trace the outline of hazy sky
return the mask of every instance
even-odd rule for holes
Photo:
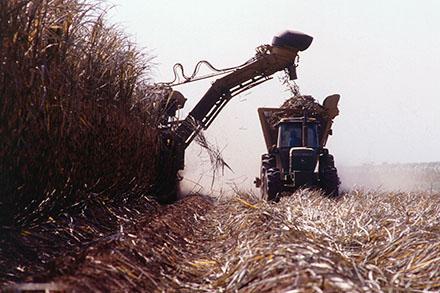
[[[163,1],[137,0],[124,1],[110,0],[117,7],[111,11],[112,20],[120,23],[139,45],[155,55],[157,65],[154,77],[156,81],[172,80],[172,65],[177,62],[182,63],[189,74],[198,60],[206,59],[219,68],[239,65],[254,55],[256,46],[270,44],[273,36],[287,29],[299,30],[315,37],[311,47],[300,54],[297,82],[303,94],[309,94],[321,101],[329,94],[341,93],[340,114],[333,125],[334,135],[329,140],[328,147],[335,156],[337,167],[373,162],[417,162],[440,161],[440,32],[440,1],[433,0],[415,1],[314,1],[310,0],[270,1],[205,1]],[[259,172],[259,159],[265,148],[256,109],[262,106],[279,106],[289,94],[276,76],[272,80],[232,100],[206,133],[210,141],[217,144],[236,173],[225,176],[225,182],[244,180],[248,185]],[[188,151],[186,172],[189,179],[197,181],[201,176],[209,179],[208,164],[200,164],[207,159],[199,156],[200,147],[194,146]],[[188,99],[186,113],[199,100],[210,85],[209,81],[177,87]]]

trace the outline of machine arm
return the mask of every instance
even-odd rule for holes
[[[247,63],[225,76],[215,81],[211,87],[182,122],[176,130],[176,135],[182,145],[186,148],[200,131],[208,127],[231,98],[236,95],[261,83],[271,78],[270,76],[279,71],[287,69],[291,79],[296,79],[295,65],[295,61],[298,52],[307,49],[310,45],[313,38],[307,35],[296,32],[288,31],[278,36],[274,37],[272,46],[263,46],[264,50],[260,50],[252,61]]]
[[[186,149],[201,130],[206,129],[213,121],[232,97],[261,83],[271,78],[274,73],[287,69],[290,79],[296,79],[296,67],[295,62],[298,52],[305,50],[309,47],[313,39],[312,37],[298,32],[291,31],[287,31],[273,38],[272,46],[267,45],[259,48],[255,57],[241,66],[237,67],[234,71],[216,80],[205,94],[184,120],[180,122],[174,133],[174,139],[172,145],[175,148],[177,169],[183,170],[184,166],[184,154]]]

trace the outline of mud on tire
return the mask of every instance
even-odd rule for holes
[[[267,183],[268,189],[267,187],[268,193],[268,200],[274,201],[278,201],[281,192],[282,186],[281,178],[281,174],[278,168],[270,168],[267,173]]]
[[[274,189],[276,188],[276,173],[274,173],[274,169],[279,170],[275,168],[276,164],[276,160],[274,155],[270,154],[263,154],[261,157],[261,170],[260,174],[261,182],[260,191],[261,189],[261,198],[265,200],[273,200],[276,196]]]
[[[278,201],[282,190],[281,174],[278,168],[270,168],[268,169],[263,169],[262,180],[261,193],[262,197],[264,200],[273,201]]]
[[[263,154],[261,158],[261,165],[263,169],[263,166],[266,170],[270,168],[274,168],[276,165],[276,160],[274,155],[270,154]]]

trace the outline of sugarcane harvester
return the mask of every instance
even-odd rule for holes
[[[219,74],[227,74],[216,80],[184,120],[178,121],[168,128],[173,130],[168,132],[165,136],[167,143],[172,149],[175,156],[173,160],[175,170],[184,170],[184,160],[185,150],[191,143],[200,131],[207,129],[225,106],[233,97],[272,78],[273,73],[285,70],[291,80],[296,79],[296,71],[298,52],[305,50],[309,47],[313,39],[312,37],[302,33],[291,31],[287,31],[274,37],[271,45],[258,46],[256,56],[242,65],[220,71],[214,68],[207,62],[203,61]],[[268,154],[264,155],[264,167],[266,171],[262,175],[259,186],[267,189],[263,194],[268,194],[267,199],[275,199],[280,192],[284,190],[283,184],[291,185],[290,179],[285,181],[285,173],[294,169],[284,168],[293,162],[285,156],[284,146],[278,145],[273,148],[272,136],[274,129],[270,129],[270,141],[266,140],[266,144],[270,145]],[[307,138],[306,133],[303,148],[304,158],[310,158],[310,149],[314,149],[315,156],[325,153],[320,144],[308,145]],[[177,75],[175,70],[175,81],[166,85],[170,87],[200,79],[195,76],[196,72],[190,77],[186,77],[181,68],[184,81],[176,83]],[[185,100],[179,92],[173,90],[172,94],[177,102],[171,102],[175,109],[182,107]],[[286,130],[289,122],[283,121],[277,127],[281,132]],[[299,155],[299,150],[291,151],[287,153],[294,155],[295,162],[302,162],[302,159],[296,160]],[[311,125],[312,117],[302,119],[304,125]],[[273,184],[276,170],[280,173],[280,178],[275,185]],[[316,124],[316,129],[329,126]],[[263,128],[269,129],[271,127],[266,124]],[[174,66],[181,66],[180,63]],[[207,77],[217,75],[213,74]]]

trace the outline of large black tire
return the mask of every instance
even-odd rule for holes
[[[262,177],[261,194],[263,199],[269,201],[278,201],[280,197],[280,194],[282,190],[282,185],[281,176],[280,172],[278,168],[270,168],[268,169],[264,169],[262,173]]]
[[[261,164],[262,168],[264,167],[267,171],[267,169],[276,167],[276,159],[274,155],[270,154],[263,154],[261,158]]]
[[[273,201],[279,201],[281,190],[282,192],[282,187],[281,174],[278,168],[270,168],[267,173],[268,196],[268,200]]]
[[[159,158],[156,163],[156,178],[155,183],[153,186],[153,191],[154,195],[159,203],[164,204],[170,204],[176,202],[179,198],[179,182],[181,179],[180,175],[178,174],[180,161],[181,159],[180,155],[184,154],[179,154],[175,144],[170,145],[166,144],[167,136],[163,135],[161,142],[161,148],[159,154]]]
[[[332,196],[339,196],[339,188],[340,182],[334,162],[333,156],[325,152],[319,159],[319,179],[321,188],[327,195]]]
[[[262,165],[261,169],[260,178],[261,182],[260,187],[260,196],[262,200],[268,200],[267,185],[267,171]]]
[[[270,168],[274,168],[276,165],[276,160],[274,155],[270,154],[263,154],[261,157],[261,167],[260,171],[261,187],[260,185],[261,198],[264,200],[268,200],[269,196],[268,195],[268,187],[267,172]]]

